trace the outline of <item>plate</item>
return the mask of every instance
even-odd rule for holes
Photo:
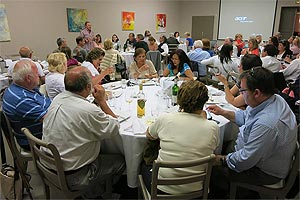
[[[113,90],[112,93],[113,97],[116,98],[120,97],[123,93],[123,90]]]

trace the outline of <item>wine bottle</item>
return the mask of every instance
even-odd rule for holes
[[[179,86],[177,84],[178,78],[175,78],[174,80],[174,84],[172,88],[172,104],[173,106],[177,105],[177,96],[179,88]]]
[[[143,85],[141,82],[139,86],[139,91],[137,95],[137,117],[141,118],[141,117],[145,116],[145,109],[146,97],[144,93],[143,92]]]

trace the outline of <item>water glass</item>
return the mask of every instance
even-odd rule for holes
[[[121,87],[122,89],[126,89],[126,79],[122,79],[121,82]]]

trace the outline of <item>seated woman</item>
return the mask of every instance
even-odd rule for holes
[[[254,54],[258,56],[260,55],[260,50],[258,44],[258,43],[255,37],[250,37],[249,41],[248,42],[248,48],[246,48],[241,51],[241,55],[250,54]]]
[[[190,60],[186,54],[182,49],[177,49],[170,54],[170,62],[167,67],[164,71],[163,74],[164,77],[171,76],[175,76],[179,73],[180,73],[180,77],[178,78],[185,80],[194,80],[193,77],[194,76],[192,72],[190,66],[191,68]]]
[[[67,59],[67,67],[73,66],[77,66],[82,64],[79,62],[74,58],[73,57],[71,51],[72,50],[68,47],[62,47],[61,50],[61,52],[65,54]]]
[[[121,44],[117,35],[115,34],[112,35],[113,49],[114,49],[118,51],[121,51]]]
[[[237,58],[233,58],[232,56],[233,52],[233,46],[230,44],[224,44],[221,49],[219,53],[219,55],[216,55],[212,57],[201,61],[201,64],[206,65],[210,65],[218,69],[220,73],[221,74],[226,77],[228,76],[228,74],[232,72],[237,73],[239,72],[238,65],[239,61]],[[213,77],[214,80],[218,80],[217,79]]]
[[[280,42],[279,40],[278,51],[277,59],[282,61],[287,57],[291,58],[293,57],[293,53],[290,49],[290,46],[288,41],[286,40],[281,40]]]
[[[161,149],[159,151],[157,160],[162,161],[187,161],[197,159],[208,156],[214,152],[219,143],[219,127],[215,122],[207,120],[206,113],[203,108],[208,99],[208,89],[204,84],[198,81],[191,80],[183,83],[179,89],[178,94],[177,101],[180,111],[167,114],[161,116],[147,129],[146,134],[147,138],[151,140],[159,140]],[[178,177],[182,175],[189,175],[201,173],[205,171],[206,166],[204,165],[196,169],[195,168],[183,169],[160,169],[158,176],[167,178]],[[202,185],[196,184],[165,186],[159,186],[158,189],[163,192],[171,194],[179,194],[191,192],[201,189]],[[148,166],[142,164],[142,174],[145,183],[148,188],[151,184],[151,171],[148,170]]]
[[[94,47],[95,47],[103,49],[102,38],[100,34],[98,34],[95,36]]]
[[[156,42],[155,38],[152,36],[151,35],[148,39],[148,46],[150,51],[157,51],[158,49],[158,44]]]
[[[149,78],[149,79],[153,78],[158,77],[156,70],[153,64],[150,60],[146,60],[146,51],[142,48],[138,48],[135,50],[134,57],[134,62],[132,62],[129,68],[129,73],[134,79],[141,78]]]
[[[47,61],[49,65],[48,67],[49,73],[46,75],[45,80],[46,90],[48,95],[51,100],[57,95],[65,90],[64,79],[65,73],[67,70],[67,59],[64,53],[53,53],[48,56]]]
[[[104,70],[101,70],[100,65],[105,54],[105,53],[102,49],[98,48],[93,48],[88,54],[86,58],[86,61],[83,62],[81,66],[86,67],[89,69],[92,75],[92,81],[94,85],[101,83],[102,79],[107,75],[113,73],[114,73],[114,68],[110,67]]]
[[[290,49],[293,53],[293,55],[295,55],[300,54],[300,37],[298,36],[294,38],[292,42],[292,44],[290,48]]]
[[[226,77],[220,74],[217,74],[216,76],[220,82],[224,83],[225,98],[227,101],[229,103],[236,107],[240,108],[244,108],[246,105],[246,104],[242,95],[243,94],[239,94],[240,82],[239,82],[236,84],[231,88],[229,88],[229,85],[227,80]],[[241,62],[239,68],[240,74],[244,71],[253,68],[253,67],[262,66],[262,62],[259,56],[252,54],[246,54],[246,55],[242,57]]]
[[[114,68],[115,72],[110,74],[110,80],[121,79],[121,77],[120,73],[117,73],[115,67],[115,65],[118,61],[118,57],[120,61],[120,62],[124,61],[124,58],[117,50],[113,49],[113,43],[110,39],[106,39],[104,42],[104,45],[105,55],[100,65],[100,67],[102,70],[106,70],[107,68],[112,67]]]

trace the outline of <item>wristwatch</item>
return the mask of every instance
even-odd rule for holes
[[[226,88],[230,89],[229,86],[230,85],[224,85],[224,91]]]

